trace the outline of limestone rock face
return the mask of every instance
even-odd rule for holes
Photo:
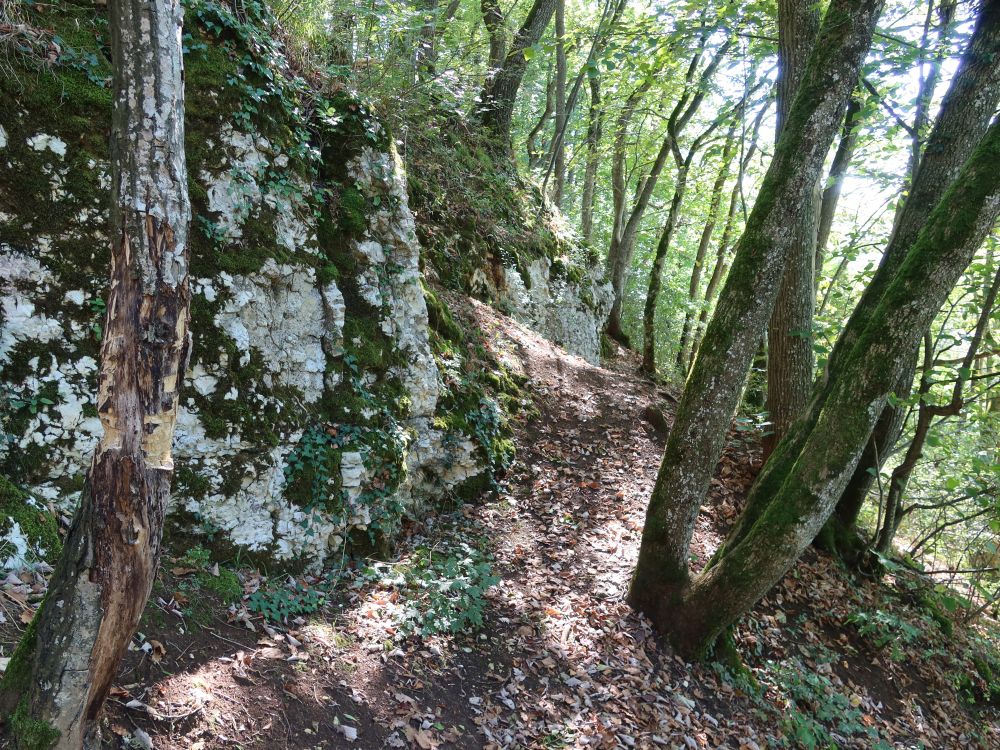
[[[558,274],[553,270],[566,267],[545,257],[530,261],[526,270],[527,281],[517,269],[504,268],[506,287],[501,294],[501,304],[505,304],[514,317],[570,352],[583,358],[592,364],[599,364],[601,348],[600,334],[611,308],[612,294],[611,284],[605,281],[597,269],[591,269],[574,281],[564,273]]]
[[[192,279],[196,340],[174,443],[178,471],[173,504],[185,522],[222,536],[230,543],[280,559],[301,558],[317,565],[356,530],[366,530],[388,504],[411,511],[487,470],[472,438],[433,427],[440,379],[430,344],[427,312],[419,268],[420,250],[406,196],[405,177],[393,153],[366,147],[347,165],[348,178],[366,195],[380,195],[379,207],[365,214],[365,226],[344,251],[356,262],[359,300],[351,311],[335,278],[319,280],[313,256],[320,255],[314,218],[296,210],[296,201],[270,196],[261,176],[286,160],[274,144],[229,130],[212,145],[227,156],[216,169],[197,172],[220,243],[245,244],[249,223],[269,222],[255,229],[255,243],[263,233],[271,245],[252,249],[263,261],[253,273],[237,274],[225,270]],[[100,427],[93,404],[103,284],[97,269],[84,277],[54,268],[51,239],[41,231],[29,242],[0,242],[0,367],[11,402],[10,439],[0,444],[0,459],[11,478],[67,511],[75,504]],[[358,387],[365,391],[368,404],[352,414],[349,406],[335,428],[356,434],[341,450],[329,443],[327,460],[339,463],[339,472],[328,477],[326,491],[341,497],[328,508],[289,494],[289,462],[307,433],[316,431],[322,412],[308,414],[319,402],[344,396],[356,403]],[[385,338],[384,369],[371,361],[359,366],[350,352],[366,341],[345,341],[345,324],[357,315],[371,320]],[[372,483],[383,484],[367,431],[391,431],[398,478],[388,495],[372,500]],[[25,146],[43,158],[54,176],[74,148],[56,135],[37,131],[25,138]],[[8,533],[16,542],[7,563],[22,562],[27,548],[14,521]],[[395,396],[409,404],[387,403],[375,384],[396,382]],[[17,169],[17,154],[0,152],[4,169]],[[392,413],[391,425],[371,418],[381,408]],[[95,159],[88,178],[96,180],[106,165]],[[22,132],[16,117],[3,132]],[[311,188],[302,182],[300,196]]]
[[[185,131],[193,219],[191,231],[192,351],[177,422],[171,525],[262,557],[316,566],[350,540],[390,536],[403,518],[450,494],[473,499],[510,458],[497,377],[470,363],[476,348],[453,323],[451,331],[429,325],[419,244],[405,176],[390,136],[362,102],[344,90],[324,94],[282,67],[277,47],[262,55],[268,34],[248,38],[225,31],[233,21],[219,5],[187,18]],[[45,544],[24,540],[40,514],[70,513],[79,500],[100,427],[95,401],[99,349],[104,327],[108,250],[110,69],[102,50],[107,26],[99,7],[54,3],[29,9],[36,27],[73,35],[74,54],[43,69],[0,69],[0,333],[0,477],[32,493],[31,514],[16,517],[0,508],[0,535],[12,550],[0,563],[14,565],[52,551],[59,538],[50,528]],[[606,294],[598,281],[556,273],[550,260],[532,262],[526,279],[511,275],[503,303],[523,321],[594,361]]]

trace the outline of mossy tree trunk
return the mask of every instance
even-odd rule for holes
[[[892,473],[889,480],[882,525],[878,532],[875,545],[875,550],[884,556],[890,552],[895,534],[904,516],[903,501],[909,481],[922,455],[926,441],[936,418],[943,419],[958,415],[964,406],[963,394],[965,385],[971,376],[980,347],[986,335],[989,322],[1000,288],[1000,273],[996,273],[985,295],[976,326],[958,370],[958,375],[953,387],[951,399],[945,404],[930,404],[927,397],[931,390],[935,362],[933,341],[929,332],[925,334],[923,362],[919,391],[920,398],[917,404],[917,419],[913,437],[902,460]]]
[[[182,10],[179,0],[112,0],[110,7],[114,77],[111,156],[111,276],[101,360],[97,405],[103,428],[82,497],[46,599],[33,626],[35,648],[20,649],[3,685],[2,709],[9,717],[21,711],[50,728],[57,748],[98,747],[97,718],[148,597],[159,560],[162,526],[173,470],[171,451],[180,385],[189,351],[188,228],[190,217],[183,143]]]
[[[765,407],[771,425],[769,433],[763,440],[764,459],[806,406],[813,378],[814,364],[812,329],[814,306],[814,264],[819,205],[819,180],[805,196],[793,226],[795,237],[767,329],[767,394]],[[778,0],[779,74],[777,85],[777,116],[776,139],[781,135],[819,29],[819,6],[809,0]]]
[[[516,34],[510,47],[503,56],[503,61],[496,68],[492,65],[480,98],[479,118],[484,127],[492,134],[498,147],[509,151],[513,113],[517,95],[529,62],[524,51],[538,42],[549,23],[556,8],[557,0],[534,0],[522,26]],[[494,49],[494,40],[504,38],[498,34],[502,24],[502,15],[498,24],[495,14],[499,9],[494,2],[483,2],[483,13],[490,33],[491,47],[491,62],[503,52],[502,48]]]
[[[750,364],[762,338],[778,290],[785,261],[795,242],[793,227],[799,206],[814,188],[870,43],[883,0],[832,0],[802,82],[736,252],[734,261],[679,403],[674,422],[647,511],[639,556],[629,594],[630,603],[669,631],[678,624],[665,615],[687,589],[689,546],[697,515],[721,452]]]
[[[645,600],[651,618],[670,633],[678,647],[688,655],[703,655],[722,631],[755,604],[785,573],[825,523],[858,462],[866,442],[899,375],[907,366],[912,352],[1000,214],[1000,124],[994,124],[934,211],[868,322],[856,338],[851,352],[843,355],[837,377],[826,386],[824,399],[814,399],[809,417],[800,421],[774,454],[787,469],[779,479],[772,474],[767,483],[754,485],[748,505],[760,509],[755,519],[745,518],[708,569],[682,590],[668,589],[665,596]],[[793,456],[783,452],[791,443],[798,447]]]
[[[863,293],[830,357],[827,368],[827,378],[836,376],[841,356],[851,348],[913,244],[923,223],[986,130],[1000,100],[1000,5],[986,2],[982,7],[974,31],[952,83],[944,98],[936,121],[915,170],[908,196],[896,215],[892,234],[873,278]],[[886,405],[855,473],[845,489],[829,528],[824,530],[823,543],[833,551],[852,558],[859,545],[856,528],[857,517],[874,481],[873,471],[880,470],[882,461],[890,452],[902,429],[904,413],[893,405]],[[917,367],[918,351],[917,347],[911,352],[909,369],[901,372],[893,391],[901,398],[908,396]]]

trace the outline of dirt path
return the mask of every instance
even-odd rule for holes
[[[536,411],[516,429],[517,460],[494,498],[411,525],[397,562],[383,566],[377,576],[363,569],[345,570],[337,599],[315,616],[291,621],[290,630],[269,628],[258,619],[246,622],[220,611],[198,623],[180,617],[162,597],[123,670],[110,707],[109,747],[209,748],[692,748],[763,748],[775,746],[781,736],[807,731],[798,717],[833,688],[850,696],[842,709],[860,724],[833,736],[845,746],[872,747],[871,726],[894,739],[937,747],[975,746],[968,727],[976,725],[948,693],[926,704],[924,695],[941,687],[920,665],[904,669],[881,654],[864,653],[842,623],[849,612],[875,595],[857,590],[826,560],[811,554],[738,630],[738,644],[761,683],[752,698],[708,667],[684,664],[623,601],[665,435],[643,416],[650,407],[663,408],[669,420],[670,394],[633,374],[637,362],[626,358],[618,370],[601,369],[571,356],[489,308],[459,299],[448,300],[469,323],[473,317],[499,358],[526,377]],[[399,581],[455,550],[484,551],[500,581],[486,593],[482,628],[474,633],[409,636],[401,629],[410,607]],[[727,450],[698,525],[693,552],[695,565],[706,561],[734,516],[758,460],[756,452],[736,439]],[[815,671],[826,680],[814,694],[799,688],[798,675]],[[417,578],[409,589],[424,595],[438,583]],[[986,748],[998,736],[995,722],[985,724]],[[783,665],[805,665],[801,671],[782,672]]]

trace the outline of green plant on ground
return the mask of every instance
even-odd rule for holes
[[[865,738],[871,748],[889,748],[875,728],[865,724],[863,712],[852,702],[851,698],[840,691],[830,678],[813,667],[794,660],[768,663],[777,687],[784,698],[785,704],[780,721],[783,745],[809,749],[840,747],[846,738]]]
[[[289,580],[286,585],[280,586],[274,585],[263,588],[251,594],[247,599],[246,606],[251,611],[257,613],[274,622],[287,623],[290,618],[315,612],[326,602],[327,593],[322,586],[309,586],[297,581]]]
[[[501,580],[493,574],[491,557],[481,548],[461,542],[440,549],[418,548],[410,560],[394,569],[377,565],[366,570],[367,577],[379,579],[382,584],[391,586],[400,592],[404,607],[397,613],[397,625],[402,633],[425,636],[441,633],[458,633],[478,630],[483,624],[483,617],[486,605],[485,593]],[[382,576],[389,569],[391,574]]]
[[[179,587],[182,591],[205,590],[218,594],[226,605],[237,600],[243,595],[243,585],[235,572],[225,567],[212,565],[210,551],[198,545],[191,549],[177,561],[180,569],[194,569],[193,577],[181,579]]]
[[[877,649],[882,649],[889,645],[892,645],[891,658],[896,662],[906,657],[900,646],[913,644],[925,635],[924,629],[891,612],[878,609],[873,611],[857,610],[847,617],[847,622],[855,627],[859,635],[866,639]]]

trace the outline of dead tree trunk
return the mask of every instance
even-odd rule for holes
[[[171,448],[181,382],[189,350],[188,228],[190,217],[183,143],[182,8],[179,0],[113,0],[110,4],[112,52],[115,66],[112,122],[111,280],[103,342],[97,406],[104,432],[89,470],[84,492],[45,602],[9,667],[1,706],[9,724],[26,716],[51,731],[56,748],[98,747],[96,720],[148,597],[159,560],[162,525],[173,469]]]

